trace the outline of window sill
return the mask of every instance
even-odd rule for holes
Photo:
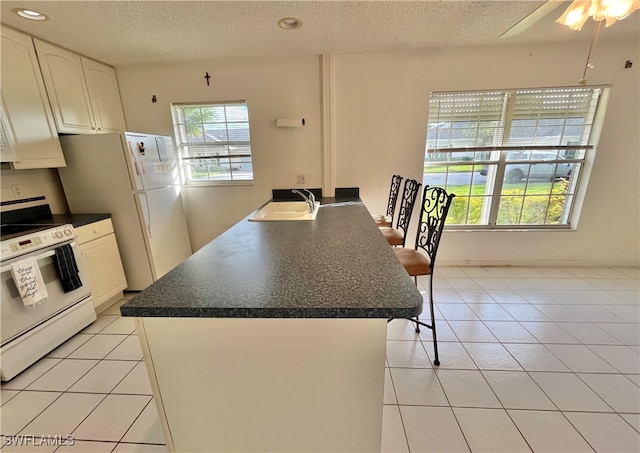
[[[255,181],[251,180],[252,181],[213,181],[191,182],[185,182],[184,187],[204,187],[227,186],[253,186]]]
[[[518,232],[520,233],[525,232],[530,233],[534,232],[537,233],[541,232],[545,233],[554,232],[575,232],[577,229],[570,226],[546,227],[542,228],[520,227],[512,227],[496,228],[492,227],[482,228],[458,227],[449,227],[445,226],[445,231],[450,232],[463,232],[467,233],[484,232]]]

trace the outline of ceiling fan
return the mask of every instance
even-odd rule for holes
[[[520,34],[565,3],[564,1],[556,0],[549,0],[534,10],[499,36],[499,39],[508,38]]]

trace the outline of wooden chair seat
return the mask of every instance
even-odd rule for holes
[[[387,241],[391,246],[403,246],[405,237],[402,231],[394,228],[386,227],[381,227],[380,230]]]
[[[414,249],[402,248],[395,247],[393,250],[396,256],[410,276],[430,275],[432,271],[429,259],[426,255]]]

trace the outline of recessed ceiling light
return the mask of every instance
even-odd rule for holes
[[[47,20],[48,17],[36,11],[22,8],[16,8],[11,11],[23,18],[31,20],[42,21]]]
[[[300,19],[294,18],[288,17],[290,18],[284,18],[279,20],[277,24],[281,28],[287,30],[294,30],[298,29],[302,27],[302,22]]]

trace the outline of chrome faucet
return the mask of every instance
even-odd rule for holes
[[[315,208],[315,197],[313,193],[310,190],[306,189],[301,189],[308,193],[309,195],[308,197],[297,189],[292,189],[292,193],[294,193],[298,194],[304,198],[304,199],[308,205],[311,213],[313,213],[313,212]]]

